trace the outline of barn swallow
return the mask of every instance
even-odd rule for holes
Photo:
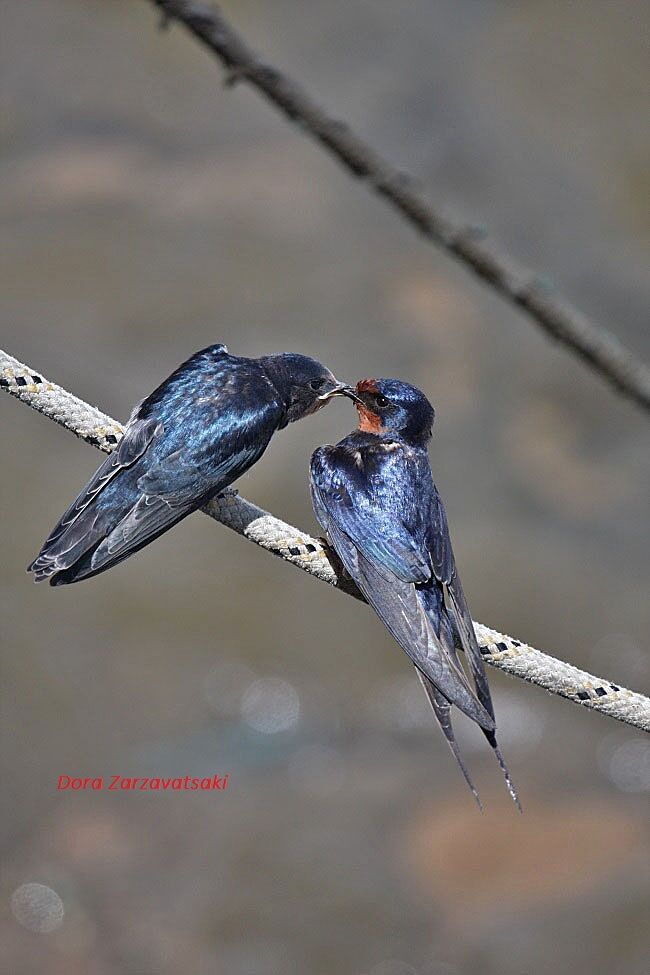
[[[480,809],[481,802],[459,750],[451,722],[451,704],[456,706],[479,726],[496,755],[512,797],[521,812],[521,807],[496,739],[496,723],[484,665],[454,559],[444,506],[434,483],[427,451],[435,411],[423,393],[412,385],[393,379],[365,379],[343,393],[354,400],[359,416],[359,427],[335,446],[322,446],[314,452],[311,462],[311,491],[315,514],[341,562],[379,618],[413,662],[436,717]],[[473,681],[473,688],[460,662],[457,647],[463,649]]]
[[[224,344],[215,344],[195,353],[133,410],[121,441],[59,521],[28,568],[38,582],[49,579],[51,585],[64,585],[97,575],[129,557],[224,490],[259,459],[276,431],[320,409],[329,399],[346,389],[325,366],[308,357],[291,353],[252,358],[231,356]]]

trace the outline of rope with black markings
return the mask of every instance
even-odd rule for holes
[[[629,725],[650,733],[650,699],[610,681],[596,677],[519,641],[475,622],[476,634],[486,663],[583,706],[601,712]],[[340,573],[335,562],[319,540],[282,521],[238,495],[235,490],[229,490],[201,510],[211,517],[263,548],[320,580],[358,598],[362,598],[354,585]],[[0,388],[67,429],[86,442],[107,453],[115,448],[123,433],[122,425],[0,349]]]

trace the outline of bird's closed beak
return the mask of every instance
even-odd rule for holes
[[[338,383],[324,393],[317,397],[319,401],[324,402],[337,395],[345,396],[358,402],[359,399],[354,390],[354,388],[347,384],[343,383]]]

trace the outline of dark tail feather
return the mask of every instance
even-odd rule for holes
[[[473,624],[460,581],[456,575],[452,584],[447,587],[447,593],[451,606],[451,612],[445,612],[441,615],[446,619],[451,642],[454,646],[464,651],[471,671],[478,699],[489,714],[494,720],[494,711],[485,666],[476,637]]]
[[[124,520],[121,508],[97,510],[91,505],[72,523],[51,540],[47,540],[36,559],[30,565],[26,571],[34,573],[35,582],[49,581],[52,586],[68,585],[99,574],[126,558],[147,543],[148,539],[121,552],[111,559],[105,559],[97,566],[96,553],[111,533]]]
[[[193,499],[184,505],[172,505],[163,498],[151,497],[142,495],[137,502],[116,524],[111,526],[93,546],[88,548],[81,557],[50,580],[52,585],[65,585],[95,576],[117,565],[149,544],[192,512],[202,502]]]
[[[112,526],[109,512],[98,511],[90,505],[71,523],[52,538],[47,540],[36,559],[30,564],[27,571],[34,573],[36,583],[47,580],[53,585],[60,584],[57,577],[74,574],[76,566],[88,562],[93,553]],[[68,581],[75,581],[72,577]]]
[[[454,734],[450,716],[451,705],[447,700],[435,687],[429,679],[416,668],[416,672],[428,698],[445,737],[468,786],[472,793],[480,811],[483,812],[483,806],[478,791],[474,785],[468,770],[460,753]],[[487,731],[483,732],[488,735]]]
[[[444,611],[442,605],[438,605],[440,636],[457,668],[462,669],[456,646],[466,649],[466,656],[470,665],[478,698],[487,713],[494,719],[494,711],[484,666],[462,590],[459,585],[453,594],[455,611],[454,615]],[[520,813],[523,812],[522,807],[508,769],[496,739],[495,729],[480,728],[494,752],[505,779],[510,794]],[[431,693],[422,675],[417,671],[444,732],[462,769],[462,761],[458,755],[449,717],[446,718],[451,736],[448,733],[431,694],[441,695],[433,685]],[[430,596],[428,607],[430,613],[437,608]],[[461,626],[465,627],[465,640],[461,631]],[[446,702],[448,712],[450,703]],[[469,777],[464,769],[465,778]]]
[[[512,798],[520,813],[524,813],[519,798],[512,780],[507,766],[497,742],[495,733],[482,729],[484,734],[492,749],[496,757],[505,779],[508,790]]]
[[[57,572],[49,577],[49,584],[52,586],[68,585],[91,577],[100,573],[105,569],[93,570],[91,564],[93,555],[99,544],[86,551],[83,556],[70,566]]]

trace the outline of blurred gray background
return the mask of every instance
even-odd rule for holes
[[[638,733],[491,671],[502,742],[526,809],[518,818],[483,740],[459,721],[459,735],[487,807],[479,817],[404,657],[366,608],[293,570],[196,515],[125,564],[90,582],[60,590],[33,586],[23,570],[48,531],[102,458],[69,434],[5,396],[0,403],[3,871],[0,910],[4,965],[15,975],[284,975],[290,971],[316,975],[535,975],[546,972],[648,975],[650,747]],[[435,251],[244,86],[225,92],[215,63],[179,27],[159,34],[150,4],[132,0],[26,0],[2,4],[0,213],[2,230],[0,338],[11,353],[120,419],[189,353],[217,340],[244,355],[294,349],[320,358],[344,378],[399,375],[425,388],[438,410],[431,462],[448,510],[460,570],[475,618],[622,684],[648,692],[648,427],[646,418],[447,258]],[[275,1],[222,4],[253,45],[293,75],[459,217],[485,224],[509,251],[546,274],[580,306],[647,359],[648,247],[647,5],[640,0],[562,4],[549,0]],[[340,403],[278,436],[268,456],[239,484],[242,493],[296,525],[315,531],[305,476],[312,448],[345,435],[355,418],[349,403]],[[113,774],[231,774],[224,794],[58,793],[57,776]]]

